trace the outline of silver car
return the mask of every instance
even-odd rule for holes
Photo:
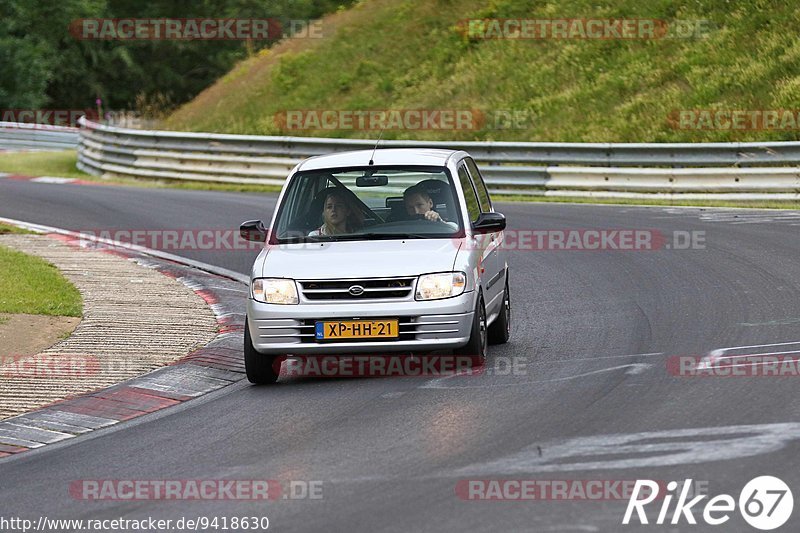
[[[478,366],[485,361],[487,343],[504,343],[509,339],[511,316],[508,266],[503,246],[506,217],[494,211],[486,186],[474,161],[467,152],[435,149],[381,149],[330,154],[306,159],[292,171],[281,192],[269,230],[261,221],[244,222],[239,230],[243,238],[267,243],[253,263],[245,329],[244,350],[247,378],[254,383],[274,383],[278,378],[281,361],[288,356],[363,354],[403,354],[445,351],[471,356]]]

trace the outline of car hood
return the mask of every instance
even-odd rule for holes
[[[452,270],[461,240],[457,239],[411,239],[401,240],[352,241],[278,245],[270,245],[260,257],[262,277],[282,277],[298,279],[315,279],[413,276],[425,273]]]

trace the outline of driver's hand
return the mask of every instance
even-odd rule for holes
[[[439,213],[433,210],[430,210],[424,214],[426,220],[443,222],[443,221]]]

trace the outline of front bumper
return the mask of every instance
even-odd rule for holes
[[[247,304],[248,324],[254,348],[260,353],[278,355],[346,354],[368,353],[377,354],[397,352],[425,351],[458,348],[464,346],[469,340],[473,318],[475,292],[471,291],[454,298],[422,302],[414,301],[391,301],[344,303],[303,303],[296,305],[283,305],[265,304],[249,299]],[[314,334],[314,322],[320,320],[376,319],[378,318],[398,318],[400,325],[400,337],[396,340],[317,341]]]

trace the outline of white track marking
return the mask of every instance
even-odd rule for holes
[[[577,531],[586,532],[595,532],[600,531],[598,527],[590,525],[557,525],[555,526],[547,526],[543,528],[539,528],[538,531],[547,532],[573,532]]]
[[[771,351],[760,353],[733,354],[731,355],[717,355],[714,360],[732,359],[736,358],[769,355],[780,355],[800,353],[800,350],[789,350],[787,351]]]
[[[761,210],[754,212],[752,210],[725,208],[694,208],[694,212],[688,207],[683,209],[672,207],[662,210],[669,215],[657,218],[679,218],[687,214],[687,210],[701,221],[714,223],[745,224],[777,223],[789,225],[797,225],[800,220],[800,211],[783,209]]]
[[[770,347],[781,346],[800,345],[800,341],[793,341],[787,342],[765,344],[747,345],[743,346],[729,347],[714,350],[710,353],[722,353],[733,350],[746,349],[757,348]]]
[[[773,424],[740,425],[654,431],[631,433],[587,436],[546,442],[532,443],[523,449],[493,461],[474,463],[454,472],[465,476],[577,471],[657,467],[694,464],[737,459],[779,451],[789,443],[800,439],[800,423],[777,423]]]
[[[31,178],[29,181],[34,182],[42,183],[61,184],[66,184],[78,181],[74,178],[55,177],[47,176]]]
[[[642,373],[649,368],[654,365],[638,363],[640,364],[635,364],[630,367],[625,373],[628,375],[637,375]]]
[[[420,389],[470,389],[499,388],[525,386],[547,383],[567,381],[622,369],[630,369],[625,373],[629,375],[635,374],[639,374],[654,365],[640,363],[627,364],[615,366],[558,378],[530,381],[507,383],[486,384],[480,385],[452,386],[441,384],[445,381],[457,377],[463,377],[456,374],[435,379],[418,387]]]
[[[739,357],[759,356],[770,355],[780,355],[796,353],[800,353],[800,350],[778,351],[765,351],[757,353],[741,354],[728,354],[729,352],[746,349],[749,350],[761,348],[768,348],[790,346],[800,346],[800,341],[793,341],[789,342],[751,345],[721,348],[713,350],[703,357],[696,367],[700,370],[710,369],[717,361]]]
[[[765,322],[757,323],[739,323],[738,325],[745,327],[759,327],[768,326],[789,325],[793,324],[800,323],[800,318],[786,318],[784,319],[778,319]]]
[[[591,361],[607,359],[627,358],[634,357],[649,357],[663,355],[665,354],[662,352],[655,352],[651,353],[636,354],[620,355],[615,355],[591,357],[568,359],[560,359],[540,361],[544,363],[568,363],[576,361]]]

